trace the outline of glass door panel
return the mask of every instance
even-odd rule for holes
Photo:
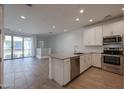
[[[14,36],[13,39],[13,58],[19,58],[23,57],[23,38],[21,37]]]
[[[11,59],[12,57],[12,37],[8,35],[5,35],[4,46],[4,59]]]
[[[32,56],[32,38],[26,37],[24,37],[24,57],[28,57]]]

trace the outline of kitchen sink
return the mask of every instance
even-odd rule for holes
[[[74,53],[74,55],[80,55],[85,53]]]

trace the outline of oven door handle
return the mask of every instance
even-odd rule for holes
[[[105,54],[101,54],[104,56],[108,56],[119,57],[123,57],[123,55],[115,55]]]

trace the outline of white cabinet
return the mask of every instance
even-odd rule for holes
[[[63,83],[64,85],[68,83],[71,79],[70,74],[70,68],[71,70],[70,65],[70,59],[65,59],[64,62],[64,72],[63,70],[64,74],[64,79]]]
[[[102,26],[94,26],[96,27],[92,27],[90,28],[85,30],[84,35],[84,45],[89,46],[101,46],[102,44]]]
[[[103,26],[103,36],[107,36],[116,35],[122,35],[123,34],[124,26],[123,20],[119,21],[109,23],[105,23]]]
[[[48,58],[51,53],[51,49],[49,48],[37,48],[36,51],[36,57],[40,59],[43,58]]]
[[[81,56],[80,57],[80,73],[84,72],[86,70],[90,67],[93,66],[101,68],[101,54],[86,54]]]
[[[70,81],[70,59],[63,60],[54,58],[51,58],[51,63],[48,63],[52,65],[48,67],[51,69],[49,74],[53,74],[51,76],[53,77],[49,79],[54,79],[56,82],[62,86],[66,84]]]
[[[95,42],[94,45],[100,45],[98,46],[102,45],[102,41],[103,37],[102,32],[102,26],[98,26],[94,29],[96,29],[95,32],[95,36],[94,34],[95,38]]]
[[[80,56],[80,73],[81,73],[87,69],[92,65],[91,62],[91,55],[89,54],[84,55]]]
[[[101,54],[92,54],[92,64],[93,66],[101,68]]]

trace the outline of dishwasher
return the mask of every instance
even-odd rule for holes
[[[76,57],[71,57],[70,59],[71,63],[70,61],[71,65],[71,80],[77,77],[80,73],[80,56],[74,56]]]

